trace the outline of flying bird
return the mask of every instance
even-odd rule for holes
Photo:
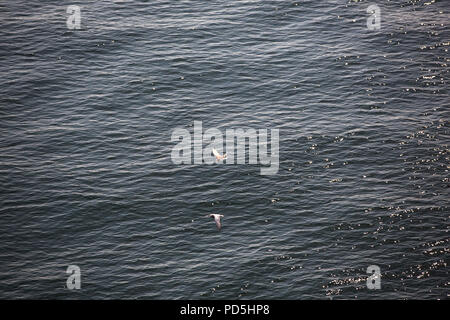
[[[212,151],[214,155],[215,156],[217,161],[223,160],[227,158],[227,155],[226,154],[220,155],[218,151],[214,148],[212,148]]]
[[[218,214],[211,214],[207,217],[211,217],[214,218],[216,225],[219,231],[220,229],[221,231],[222,224],[221,226],[221,221],[220,219],[225,216]]]

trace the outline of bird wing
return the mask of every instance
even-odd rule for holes
[[[215,215],[214,218],[216,225],[219,230],[221,229],[221,225],[220,216]]]
[[[212,151],[214,155],[214,156],[219,157],[220,157],[220,155],[217,150],[213,148]]]

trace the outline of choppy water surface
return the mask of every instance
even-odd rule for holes
[[[123,1],[20,1],[3,1],[0,5],[0,131],[0,298],[267,299],[381,299],[448,299],[449,197],[449,3],[445,1]],[[280,130],[280,171],[274,176],[261,176],[259,165],[178,166],[170,161],[172,129],[191,128],[194,120],[203,121],[204,128],[267,128]],[[71,291],[66,288],[66,266],[74,264],[82,269],[82,290]],[[81,5],[82,31],[69,31],[66,26],[68,4]],[[381,6],[381,31],[368,31],[366,9],[372,2]],[[381,268],[381,290],[366,289],[366,267],[375,264]],[[220,233],[206,214],[216,212],[225,215]]]

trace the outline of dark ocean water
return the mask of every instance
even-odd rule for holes
[[[449,295],[449,121],[449,2],[445,1],[133,1],[11,1],[0,2],[0,202],[0,298],[114,299],[448,299]],[[264,128],[280,130],[280,167],[277,175],[261,176],[259,165],[174,165],[171,160],[171,132],[176,128],[191,128],[194,121],[203,121],[203,128]],[[381,31],[366,29],[367,8],[372,2],[381,8]],[[68,30],[66,7],[72,4],[81,6],[81,30]],[[368,290],[366,269],[371,264],[381,268],[381,290]],[[66,289],[69,264],[81,267],[81,290]],[[225,215],[221,232],[206,215],[213,212]]]

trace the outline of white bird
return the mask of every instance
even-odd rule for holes
[[[214,148],[212,148],[212,151],[214,155],[215,156],[217,161],[226,159],[227,157],[227,155],[226,154],[222,155],[220,155],[218,151]]]
[[[222,225],[221,226],[221,221],[220,219],[225,216],[218,214],[211,214],[207,217],[213,217],[215,221],[216,225],[219,231],[221,229]]]

